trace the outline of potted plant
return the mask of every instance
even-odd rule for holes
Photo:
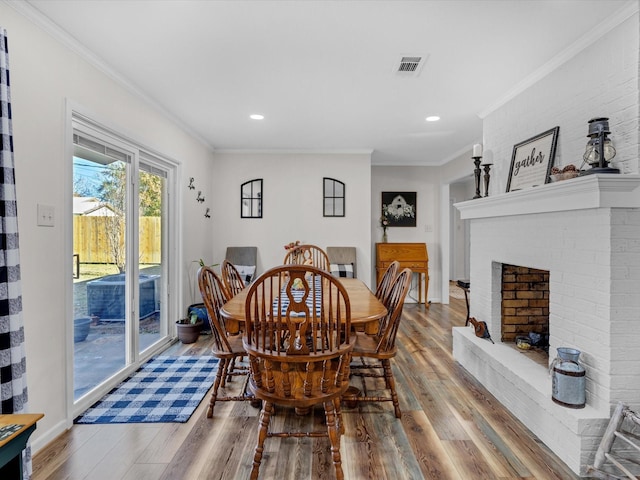
[[[197,304],[193,303],[196,295],[196,289],[198,282],[197,277],[197,273],[190,272],[188,277],[192,303],[188,310],[187,317],[176,321],[176,326],[178,339],[183,343],[192,343],[196,342],[204,325],[204,320],[198,317],[197,309],[191,307],[204,307],[203,303]],[[220,265],[217,263],[210,265],[205,264],[203,259],[191,261],[190,266],[196,264],[198,268],[205,267],[214,267]]]
[[[191,304],[195,303],[196,292],[198,285],[198,281],[197,277],[199,268],[207,266],[207,267],[215,267],[219,265],[219,263],[212,264],[210,265],[206,265],[202,258],[198,260],[192,260],[187,267],[188,273],[188,278],[189,288],[191,296]],[[194,264],[196,266],[196,270],[194,272],[193,268]]]
[[[199,319],[197,314],[194,311],[189,317],[181,319],[176,322],[177,336],[180,341],[185,344],[193,343],[198,340],[203,325],[203,321]]]

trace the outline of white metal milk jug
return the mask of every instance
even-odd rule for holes
[[[585,370],[578,362],[581,352],[575,349],[563,347],[556,348],[558,355],[553,361],[550,367],[552,378],[552,400],[557,403],[566,407],[573,408],[584,408],[586,404],[585,381]]]

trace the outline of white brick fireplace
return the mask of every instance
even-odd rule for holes
[[[470,327],[453,328],[453,352],[455,359],[473,375],[576,473],[584,474],[585,467],[593,462],[593,456],[613,407],[619,400],[637,408],[640,400],[640,175],[589,175],[565,181],[455,204],[463,219],[470,219],[471,243],[471,315],[486,322],[496,345],[476,337]],[[503,263],[535,268],[549,271],[549,306],[550,362],[555,357],[557,347],[572,347],[582,351],[581,360],[586,370],[587,406],[583,409],[567,408],[552,402],[549,371],[509,345],[500,342],[501,306],[501,267]]]

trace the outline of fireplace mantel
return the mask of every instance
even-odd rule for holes
[[[459,210],[461,219],[487,218],[492,217],[565,211],[598,208],[640,208],[640,175],[595,174],[578,177],[571,179],[507,193],[456,203],[455,207]]]

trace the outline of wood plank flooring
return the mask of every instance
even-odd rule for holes
[[[374,404],[360,403],[355,409],[343,408],[346,431],[340,443],[346,480],[364,479],[503,480],[510,479],[569,480],[578,478],[453,359],[451,327],[465,325],[466,311],[464,300],[452,298],[450,305],[432,304],[428,310],[422,305],[406,305],[397,342],[399,350],[393,365],[403,415],[401,421],[395,418],[391,403]],[[213,419],[206,419],[207,396],[186,424],[77,425],[36,454],[33,461],[33,480],[83,479],[168,480],[249,479],[257,434],[258,410],[243,402],[217,403]],[[267,439],[260,474],[260,479],[334,479],[335,475],[326,438]],[[285,409],[278,409],[272,423],[274,428],[291,429],[307,425],[322,430],[323,412],[317,407],[310,416],[300,417]],[[175,344],[167,354],[208,355],[209,336],[201,336],[197,344],[187,345]],[[374,392],[380,386],[367,379],[367,391]],[[230,384],[234,390],[241,384],[237,379]],[[359,387],[361,379],[353,378],[354,384]]]

